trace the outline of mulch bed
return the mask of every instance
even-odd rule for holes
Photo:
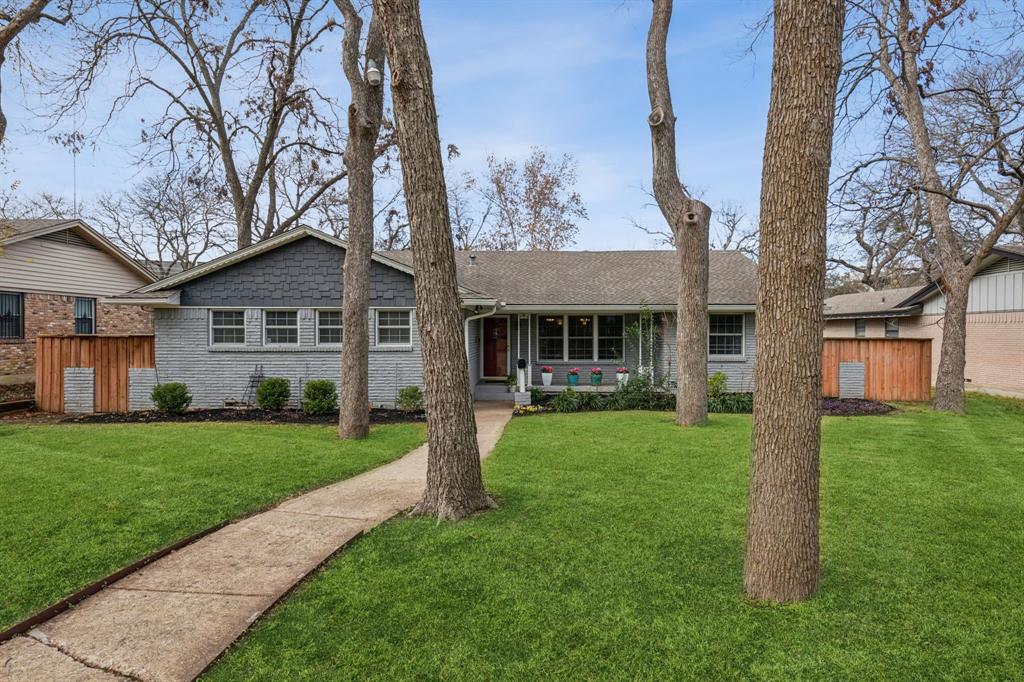
[[[26,383],[20,384],[0,385],[0,403],[34,398],[34,383]]]
[[[822,403],[823,416],[850,416],[879,415],[888,414],[896,409],[890,405],[877,401],[862,399],[851,399],[823,398]]]
[[[106,424],[167,422],[172,423],[201,422],[253,422],[279,424],[336,424],[338,419],[337,413],[318,416],[309,416],[299,410],[272,411],[259,409],[212,408],[190,410],[180,415],[169,415],[153,411],[125,413],[105,413],[65,417],[61,423]],[[393,409],[375,408],[370,411],[370,423],[375,424],[387,424],[425,421],[425,413],[421,411],[409,412]]]

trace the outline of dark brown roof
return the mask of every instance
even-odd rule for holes
[[[9,229],[9,234],[3,235],[7,237],[66,224],[76,224],[78,221],[74,219],[0,219],[0,232],[5,232]]]
[[[456,251],[459,285],[510,305],[675,305],[677,293],[677,261],[675,251]],[[757,273],[756,264],[738,251],[712,251],[710,255],[709,305],[752,305],[756,303]],[[412,267],[412,253],[406,251],[385,251],[381,254]],[[476,265],[469,264],[472,256]]]
[[[897,306],[919,291],[922,287],[906,287],[851,294],[838,295],[826,299],[824,303],[824,313],[826,317],[842,317],[859,315],[872,316],[886,313],[897,314],[906,314],[912,311]]]

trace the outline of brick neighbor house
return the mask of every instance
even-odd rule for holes
[[[114,245],[81,220],[0,220],[0,385],[28,384],[34,381],[36,336],[43,334],[152,334],[152,313],[140,307],[107,305],[100,299],[151,283],[155,278],[143,267],[118,250]]]
[[[965,378],[968,388],[1024,397],[1024,246],[1002,245],[995,247],[971,282],[968,305]],[[939,363],[943,328],[944,298],[938,283],[923,286],[834,296],[825,301],[825,338],[932,338],[932,382],[934,386]]]

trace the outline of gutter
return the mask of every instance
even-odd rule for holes
[[[467,361],[469,357],[469,325],[470,321],[492,316],[497,312],[501,304],[496,302],[490,311],[480,314],[467,317],[464,321],[464,334],[465,350]]]

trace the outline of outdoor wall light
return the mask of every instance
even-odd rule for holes
[[[382,75],[381,71],[374,60],[368,60],[367,64],[366,73],[367,82],[372,86],[380,86],[382,79]]]

